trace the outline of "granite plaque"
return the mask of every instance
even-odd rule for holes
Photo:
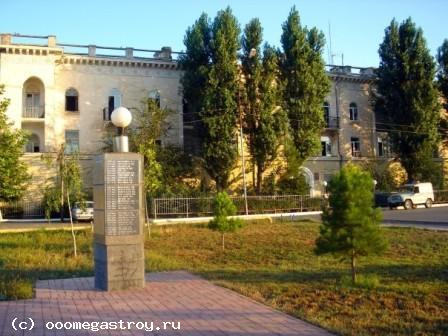
[[[105,223],[105,235],[126,235],[139,234],[139,186],[138,182],[139,172],[139,160],[109,159],[106,160],[105,174],[106,172],[105,185],[106,198],[105,207],[106,212]]]

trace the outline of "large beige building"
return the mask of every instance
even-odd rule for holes
[[[328,75],[331,81],[331,88],[324,102],[323,111],[327,127],[322,131],[321,140],[322,149],[320,155],[307,160],[304,165],[304,173],[311,187],[311,193],[318,194],[324,191],[324,182],[329,180],[331,175],[341,167],[348,162],[360,162],[377,158],[386,159],[389,154],[387,143],[387,137],[383,134],[377,134],[376,129],[375,115],[370,102],[370,92],[374,76],[373,68],[355,68],[348,66],[329,67]]]
[[[31,135],[24,157],[31,165],[35,186],[39,185],[52,173],[41,160],[41,152],[54,152],[64,142],[68,151],[80,151],[87,173],[92,164],[92,155],[100,152],[104,146],[104,138],[112,110],[122,104],[136,114],[145,99],[152,98],[176,112],[170,116],[168,133],[159,141],[163,144],[174,144],[189,149],[191,126],[183,126],[182,101],[180,83],[181,73],[169,47],[164,47],[159,51],[128,48],[108,48],[91,45],[85,46],[62,44],[58,43],[55,36],[37,37],[2,34],[0,48],[0,84],[5,84],[5,97],[12,99],[7,114],[16,127],[27,130]],[[358,161],[387,156],[387,139],[376,132],[374,115],[369,99],[373,75],[373,68],[353,68],[345,66],[328,68],[328,73],[332,86],[323,106],[323,111],[327,125],[321,136],[322,149],[321,154],[306,161],[303,171],[311,187],[311,193],[316,196],[323,191],[324,182],[347,161]],[[87,185],[90,177],[86,174]]]
[[[30,140],[26,146],[24,159],[31,164],[34,186],[41,184],[51,173],[41,159],[41,152],[54,152],[65,142],[67,152],[79,151],[87,172],[91,166],[92,155],[100,152],[105,145],[105,136],[112,110],[121,105],[136,113],[143,108],[143,102],[148,98],[154,99],[162,105],[176,112],[169,116],[169,131],[159,142],[183,146],[182,98],[180,92],[180,72],[169,48],[165,47],[158,51],[124,48],[107,48],[90,45],[86,46],[59,44],[55,36],[37,37],[2,34],[0,44],[0,83],[6,87],[4,97],[11,99],[7,114],[16,127],[26,130],[31,134]],[[89,185],[89,174],[85,177]]]

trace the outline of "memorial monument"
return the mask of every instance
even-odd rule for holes
[[[94,199],[94,256],[95,288],[108,291],[136,288],[141,288],[145,286],[144,254],[143,221],[144,217],[143,166],[143,159],[141,155],[136,153],[129,153],[128,146],[128,139],[124,134],[125,128],[130,124],[132,117],[130,111],[123,107],[119,107],[113,111],[111,118],[112,122],[118,129],[118,135],[114,139],[114,152],[101,154],[96,157],[93,177]]]

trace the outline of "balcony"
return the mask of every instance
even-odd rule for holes
[[[26,106],[23,111],[22,118],[27,119],[43,119],[45,116],[45,111],[44,106]]]
[[[325,129],[328,129],[335,130],[339,128],[339,119],[340,118],[336,117],[325,116]]]

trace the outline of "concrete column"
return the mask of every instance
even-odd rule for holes
[[[1,44],[4,45],[10,45],[12,41],[12,37],[11,34],[2,34],[0,35],[1,37]]]
[[[93,57],[97,56],[96,55],[96,46],[94,45],[89,45],[88,48],[88,56]]]
[[[53,48],[57,47],[56,46],[57,41],[56,40],[56,36],[52,35],[48,36],[48,47]]]
[[[133,57],[133,48],[128,47],[127,46],[126,51],[125,57],[129,59],[132,59]]]

